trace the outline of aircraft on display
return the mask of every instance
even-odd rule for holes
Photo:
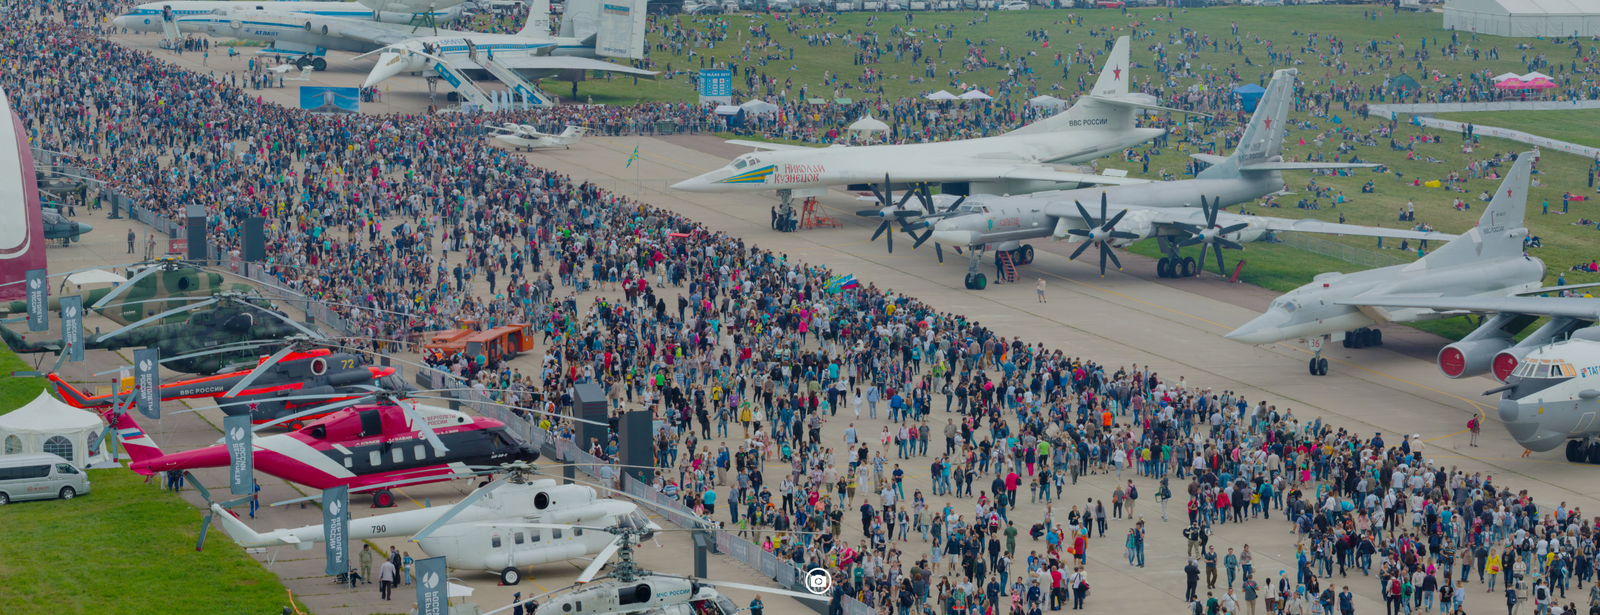
[[[1320,356],[1324,344],[1342,340],[1346,347],[1358,348],[1382,344],[1381,332],[1371,327],[1392,322],[1412,322],[1453,317],[1467,313],[1465,308],[1438,307],[1465,301],[1492,301],[1529,292],[1547,292],[1552,289],[1538,290],[1547,270],[1542,260],[1525,255],[1523,242],[1529,233],[1523,224],[1533,153],[1520,153],[1474,229],[1412,263],[1350,273],[1328,272],[1317,275],[1312,282],[1275,299],[1265,313],[1225,336],[1249,344],[1270,344],[1292,339],[1309,340],[1315,354],[1308,368],[1312,375],[1326,375],[1328,361]],[[1505,314],[1479,328],[1475,335],[1445,348],[1438,359],[1442,370],[1453,378],[1487,372],[1496,355],[1512,346],[1510,336],[1532,321]]]
[[[120,16],[139,19],[135,25],[116,25],[139,31],[162,31],[159,22],[145,21],[209,14],[218,9],[230,10],[277,11],[322,17],[331,17],[404,24],[409,23],[418,15],[431,14],[436,21],[452,21],[464,16],[459,6],[465,0],[358,0],[354,2],[334,1],[264,0],[255,2],[225,1],[192,1],[180,0],[139,5]]]
[[[504,470],[508,475],[479,488],[454,506],[437,506],[349,520],[348,537],[353,540],[408,536],[429,556],[444,557],[451,568],[487,571],[498,575],[504,585],[520,584],[523,567],[597,555],[615,540],[605,532],[586,532],[581,529],[528,530],[484,526],[488,524],[528,522],[568,523],[658,531],[663,528],[647,519],[636,503],[598,497],[595,488],[579,485],[558,485],[556,480],[531,477],[533,465],[519,462],[486,471]],[[326,538],[323,524],[258,533],[230,514],[221,514],[222,526],[233,540],[245,548],[292,546],[300,550],[309,549]],[[214,513],[226,513],[223,506],[211,504]]]
[[[264,344],[255,340],[279,340],[296,335],[320,336],[316,331],[287,317],[262,296],[220,291],[213,296],[184,298],[186,305],[155,314],[102,335],[84,334],[85,350],[114,350],[133,347],[159,347],[163,356],[172,357],[173,361],[163,361],[163,366],[182,373],[213,374],[231,364],[258,358],[257,348]],[[0,336],[13,351],[19,353],[61,353],[66,345],[60,340],[32,341],[6,327],[0,327]],[[166,324],[151,324],[186,312],[190,314],[185,321]],[[117,297],[117,288],[96,303],[96,307]],[[175,301],[179,298],[167,298],[159,301]]]
[[[515,461],[537,461],[539,450],[518,440],[500,421],[386,396],[370,395],[359,398],[323,405],[255,426],[253,430],[291,422],[302,415],[329,414],[297,431],[252,439],[255,470],[318,490],[345,485],[352,493],[372,491],[375,508],[393,506],[392,487],[446,481],[472,474],[470,466],[493,466]],[[224,444],[164,455],[129,413],[112,410],[104,415],[132,460],[129,468],[143,476],[165,471],[228,466],[229,456]]]
[[[813,148],[800,146],[742,141],[729,142],[769,150],[739,156],[726,166],[673,185],[676,190],[705,193],[776,191],[786,204],[792,196],[819,196],[828,186],[866,184],[888,175],[900,183],[941,183],[945,194],[1019,194],[1059,188],[1064,184],[1134,184],[1148,180],[1059,171],[1048,165],[1084,162],[1146,142],[1165,133],[1164,129],[1135,127],[1135,112],[1141,110],[1192,112],[1153,105],[1145,96],[1128,93],[1132,78],[1128,37],[1120,37],[1111,51],[1093,89],[1070,108],[1051,117],[998,136],[933,143]]]
[[[831,601],[830,588],[837,573],[831,574],[820,568],[807,573],[807,588],[816,588],[816,594],[712,579],[702,579],[647,570],[635,563],[634,552],[640,541],[659,531],[699,531],[695,530],[652,530],[645,528],[583,526],[535,523],[505,524],[504,526],[603,533],[615,536],[610,545],[581,572],[575,585],[535,595],[482,615],[492,615],[521,606],[534,615],[617,615],[629,613],[646,613],[664,615],[737,615],[743,610],[715,588],[726,587],[823,602]],[[616,557],[612,573],[596,579],[598,572],[611,561],[612,555]],[[813,584],[812,573],[828,577]]]
[[[372,384],[394,375],[397,369],[390,367],[368,365],[361,355],[319,348],[301,352],[291,352],[274,365],[262,366],[272,357],[262,357],[255,368],[167,382],[161,385],[159,395],[163,402],[184,399],[217,398],[221,409],[227,415],[250,414],[254,423],[264,423],[290,415],[312,406],[366,396],[368,392],[354,386]],[[47,376],[57,389],[59,397],[72,406],[82,409],[98,409],[116,404],[116,394],[89,396],[52,373]],[[287,424],[291,430],[297,430],[321,416],[310,415],[297,418]],[[236,394],[223,397],[252,375],[257,378]]]
[[[1180,247],[1202,244],[1202,260],[1208,247],[1216,249],[1219,270],[1224,269],[1220,249],[1243,249],[1240,244],[1260,240],[1275,230],[1418,239],[1446,239],[1454,236],[1436,233],[1226,213],[1221,207],[1284,191],[1283,171],[1335,168],[1365,168],[1377,165],[1362,163],[1282,162],[1280,153],[1295,69],[1277,70],[1231,157],[1203,156],[1213,166],[1200,172],[1196,179],[1099,188],[1041,192],[1017,196],[966,196],[940,210],[924,189],[919,196],[925,203],[910,216],[922,218],[917,224],[902,222],[902,231],[920,234],[914,248],[932,239],[942,262],[942,244],[970,250],[966,289],[981,290],[987,286],[986,276],[977,270],[983,250],[1008,252],[1015,263],[1026,264],[1033,260],[1033,248],[1021,242],[1035,238],[1071,239],[1083,242],[1071,256],[1075,258],[1092,246],[1099,246],[1102,276],[1108,259],[1120,268],[1120,262],[1110,248],[1153,237],[1159,239],[1166,256],[1157,263],[1160,277],[1187,277],[1195,274],[1196,260],[1181,257]],[[881,213],[887,219],[878,232],[886,230],[890,218],[902,215],[906,197]],[[1098,217],[1082,204],[1095,204],[1100,204]],[[858,214],[878,215],[870,210]]]
[[[152,310],[170,310],[191,302],[193,297],[207,297],[220,292],[248,293],[254,290],[247,284],[225,284],[223,276],[183,264],[177,256],[165,256],[152,261],[60,273],[49,277],[63,277],[96,269],[103,271],[122,267],[134,278],[118,283],[115,297],[92,311],[121,325],[130,324],[152,314]],[[96,288],[80,294],[83,306],[90,308],[115,291],[111,288]],[[0,302],[0,315],[26,313],[26,301]],[[54,295],[48,299],[47,309],[59,312],[61,295]],[[168,323],[182,322],[189,317],[186,313],[177,313],[162,321]],[[139,276],[149,269],[152,275]]]
[[[488,130],[504,133],[492,137],[496,140],[511,146],[518,151],[544,148],[563,147],[569,148],[587,134],[588,128],[568,125],[561,134],[550,134],[542,133],[532,126],[507,123],[500,127],[485,125]]]
[[[93,231],[93,226],[69,219],[53,208],[43,208],[41,214],[44,234],[44,238],[48,240],[60,240],[63,246],[79,241],[82,234]]]

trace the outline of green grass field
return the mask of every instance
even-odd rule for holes
[[[89,470],[92,492],[69,501],[46,500],[15,503],[0,508],[0,601],[7,613],[53,615],[81,614],[154,615],[261,615],[278,612],[288,604],[286,590],[277,577],[228,541],[221,531],[211,532],[205,552],[193,550],[202,513],[194,507],[126,469]],[[36,397],[45,383],[44,379],[0,377],[0,414],[6,414]],[[11,351],[0,346],[0,374],[30,368]]]
[[[1194,73],[1228,82],[1223,70],[1236,70],[1243,81],[1257,82],[1271,73],[1264,41],[1273,41],[1276,51],[1294,53],[1301,80],[1309,91],[1327,91],[1330,82],[1365,87],[1383,82],[1385,74],[1423,74],[1410,56],[1426,42],[1432,56],[1421,65],[1448,81],[1474,71],[1527,72],[1523,59],[1545,53],[1551,63],[1538,69],[1553,75],[1569,69],[1573,50],[1548,40],[1461,36],[1460,43],[1481,51],[1478,61],[1463,53],[1454,60],[1441,54],[1441,43],[1450,43],[1439,13],[1415,14],[1383,10],[1377,21],[1364,16],[1371,6],[1306,6],[1298,7],[1237,7],[1183,10],[1133,9],[1126,15],[1114,10],[918,13],[908,26],[902,13],[857,13],[776,19],[769,15],[653,18],[650,42],[656,70],[697,70],[704,62],[731,61],[778,80],[777,95],[788,82],[787,99],[795,99],[806,84],[808,97],[833,96],[835,86],[821,86],[824,75],[838,75],[839,95],[857,100],[880,100],[850,87],[865,67],[855,64],[855,46],[807,46],[804,35],[875,35],[887,46],[894,25],[923,41],[926,54],[939,55],[933,37],[949,35],[935,78],[919,84],[908,83],[909,77],[923,75],[923,65],[897,61],[891,52],[869,67],[885,73],[883,101],[887,103],[941,89],[959,92],[963,83],[993,88],[1004,72],[987,69],[948,76],[946,70],[957,67],[969,40],[997,59],[1003,46],[1013,56],[1030,53],[1037,91],[1071,99],[1089,65],[1074,63],[1065,79],[1054,62],[1054,53],[1102,50],[1106,37],[1138,33],[1132,47],[1135,79],[1158,81],[1152,45],[1163,44],[1169,58],[1192,50]],[[1529,145],[1485,137],[1473,152],[1464,152],[1460,134],[1421,129],[1400,121],[1394,137],[1402,143],[1417,135],[1438,136],[1439,143],[1417,143],[1415,161],[1389,149],[1386,137],[1375,147],[1356,146],[1361,158],[1387,165],[1390,173],[1362,171],[1351,177],[1286,174],[1288,189],[1299,193],[1280,198],[1283,208],[1266,210],[1251,206],[1249,211],[1265,215],[1338,221],[1341,212],[1351,224],[1401,226],[1397,214],[1413,201],[1420,220],[1443,232],[1462,233],[1476,224],[1484,204],[1477,195],[1497,188],[1499,180],[1479,179],[1466,182],[1465,192],[1410,186],[1410,179],[1441,180],[1473,160],[1533,149]],[[1595,200],[1572,202],[1569,215],[1539,215],[1544,200],[1559,212],[1563,193],[1595,195],[1586,180],[1592,160],[1551,152],[1538,164],[1540,186],[1532,188],[1527,226],[1545,245],[1530,252],[1548,265],[1550,285],[1564,271],[1568,283],[1600,281],[1600,275],[1567,271],[1574,264],[1596,258],[1600,230],[1574,224],[1581,219],[1600,219]],[[1243,280],[1276,290],[1291,290],[1324,271],[1361,269],[1358,265],[1285,247],[1255,244],[1225,257],[1248,259]],[[1482,125],[1509,127],[1586,144],[1599,144],[1600,111],[1478,113],[1461,117]],[[1292,111],[1291,118],[1308,126],[1291,128],[1284,156],[1303,161],[1320,149],[1331,158],[1345,131],[1365,136],[1381,123],[1358,118],[1338,103],[1331,110],[1340,122]],[[690,81],[681,76],[633,86],[630,79],[580,83],[579,95],[592,95],[596,102],[631,103],[637,100],[694,101]],[[1101,159],[1099,166],[1126,169],[1135,177],[1180,172],[1186,160],[1174,142],[1151,161],[1149,173],[1118,158]],[[725,27],[728,37],[713,48],[686,46],[679,55],[653,47],[666,32],[721,32]],[[1313,177],[1317,184],[1351,200],[1335,208],[1324,198],[1318,210],[1295,209]],[[1391,55],[1404,44],[1407,58],[1381,68],[1361,50],[1369,40]],[[1178,34],[1180,27],[1219,41],[1217,52],[1209,45],[1189,47]],[[1349,69],[1341,74],[1323,37],[1342,40]],[[781,48],[748,46],[754,30],[764,25]],[[1429,329],[1458,336],[1472,327],[1452,321],[1427,325]],[[1333,241],[1378,252],[1376,239],[1329,237]],[[1403,253],[1392,239],[1381,252],[1408,261],[1416,258],[1414,243]],[[1229,53],[1220,42],[1233,40],[1231,25],[1237,23],[1245,54]],[[1029,29],[1049,30],[1049,48],[1025,36]],[[1166,91],[1196,85],[1193,77],[1166,83]],[[1008,102],[1016,106],[1034,94],[1014,89]],[[1156,254],[1153,241],[1133,246],[1135,253]],[[1457,197],[1472,206],[1461,212],[1451,207]],[[1305,48],[1312,33],[1319,36],[1316,51]],[[1377,192],[1363,195],[1360,188],[1370,179]],[[1068,13],[1082,17],[1083,25],[1068,25]],[[766,54],[781,54],[782,60],[762,61]],[[1499,50],[1499,59],[1489,60],[1489,49]],[[795,61],[787,60],[790,45],[796,49]],[[1434,81],[1423,79],[1425,89],[1435,89]],[[776,135],[740,136],[762,140]],[[797,24],[792,35],[784,24]]]

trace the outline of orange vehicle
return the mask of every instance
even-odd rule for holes
[[[460,353],[470,357],[482,355],[492,361],[503,358],[508,358],[533,349],[534,345],[533,333],[528,324],[516,324],[479,331],[472,328],[453,330],[437,333],[424,346],[424,353],[436,352],[443,356],[450,356]]]

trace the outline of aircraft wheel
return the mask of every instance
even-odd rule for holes
[[[1341,342],[1344,348],[1354,348],[1354,335],[1348,332],[1347,332],[1343,338]]]
[[[1196,273],[1196,260],[1192,257],[1186,257],[1181,261],[1180,270],[1180,277],[1186,278],[1193,277]]]
[[[1586,447],[1586,451],[1587,462],[1591,464],[1600,464],[1600,443],[1591,443]]]
[[[1034,261],[1035,255],[1034,248],[1030,245],[1025,245],[1020,248],[1019,253],[1022,257],[1020,261],[1024,264],[1030,264]]]
[[[511,586],[519,584],[521,575],[519,571],[514,567],[508,567],[500,572],[501,585]]]
[[[1382,346],[1383,342],[1382,335],[1382,331],[1377,329],[1372,329],[1373,336],[1372,346]]]
[[[295,67],[298,69],[303,69],[311,65],[311,60],[304,57],[300,57],[295,60]]]
[[[1164,257],[1158,261],[1157,272],[1159,278],[1171,278],[1171,268],[1172,266],[1171,259]]]
[[[967,275],[966,282],[966,288],[970,290],[984,290],[987,285],[986,275],[981,273]]]
[[[1318,359],[1314,357],[1309,360],[1308,365],[1308,370],[1309,374],[1314,376],[1318,375]]]
[[[317,72],[324,72],[327,68],[327,61],[323,58],[317,58],[312,61],[312,69]]]
[[[374,492],[373,499],[373,505],[377,508],[388,508],[394,506],[393,495],[390,490],[385,489]]]
[[[304,428],[304,424],[302,421],[295,421],[289,425],[290,431],[298,431]]]
[[[76,494],[75,490],[71,487],[63,487],[58,493],[58,498],[65,500],[69,500],[74,498]]]
[[[1328,367],[1329,361],[1325,358],[1317,358],[1318,366],[1318,376],[1326,376],[1328,372]]]
[[[1565,453],[1567,461],[1577,463],[1585,462],[1586,452],[1583,446],[1584,442],[1577,440],[1567,441]]]

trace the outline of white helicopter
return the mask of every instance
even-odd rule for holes
[[[538,595],[483,614],[490,615],[521,605],[535,615],[614,615],[640,613],[651,615],[737,615],[741,609],[731,600],[717,591],[715,587],[727,587],[825,602],[830,601],[831,577],[827,586],[815,585],[821,593],[807,593],[740,583],[695,578],[649,571],[634,563],[633,552],[640,540],[649,538],[654,532],[637,528],[590,526],[582,529],[616,536],[579,576],[575,585]],[[578,526],[527,523],[523,524],[504,524],[498,526],[548,529],[563,528],[577,530]],[[611,574],[598,581],[591,582],[613,554],[617,557]],[[541,603],[537,600],[560,593]]]
[[[518,151],[558,147],[564,146],[568,149],[586,135],[589,129],[585,127],[569,125],[559,134],[542,133],[532,126],[507,123],[502,126],[485,126],[490,130],[503,133],[492,137],[496,140],[511,146]]]
[[[351,540],[409,535],[428,556],[444,556],[450,568],[479,569],[498,574],[502,583],[513,586],[521,581],[521,567],[580,558],[603,552],[615,539],[610,533],[585,531],[587,527],[554,525],[549,529],[513,529],[504,524],[519,522],[584,523],[637,530],[647,537],[662,527],[648,520],[633,502],[599,498],[594,488],[578,485],[560,485],[553,479],[529,479],[534,466],[522,461],[500,467],[507,475],[480,488],[452,507],[433,507],[349,520],[348,535]],[[304,551],[326,538],[321,524],[292,529],[278,529],[260,535],[215,503],[211,506],[230,538],[246,548],[292,545]]]

